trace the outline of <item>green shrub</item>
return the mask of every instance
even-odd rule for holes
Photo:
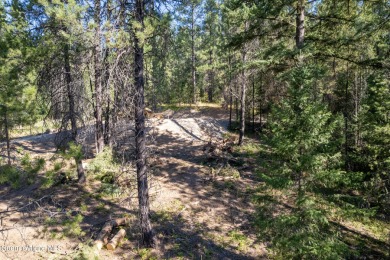
[[[13,166],[5,165],[0,167],[0,184],[8,184],[12,186],[12,188],[16,188],[20,187],[21,183],[20,178],[21,180],[21,174],[20,170]]]
[[[80,245],[79,243],[79,248],[81,249],[77,251],[76,255],[72,256],[72,259],[77,260],[98,260],[100,259],[97,252],[96,253],[96,248],[93,246],[88,246]]]
[[[85,232],[81,229],[80,225],[83,220],[83,216],[80,214],[75,215],[77,216],[71,216],[71,214],[69,213],[67,214],[68,218],[62,224],[64,228],[63,231],[65,236],[71,237],[75,237],[84,236],[85,234]]]
[[[43,187],[48,188],[59,183],[63,177],[67,178],[68,180],[72,179],[70,178],[71,174],[68,172],[61,172],[61,170],[63,167],[63,162],[61,161],[54,163],[53,170],[48,171],[45,173],[45,177],[43,183]],[[62,177],[61,175],[62,173]]]
[[[74,143],[76,142],[69,142],[69,147],[66,151],[62,152],[62,156],[66,159],[74,159],[77,161],[81,160],[83,159],[83,155],[82,146],[79,144]]]
[[[26,180],[28,184],[32,184],[35,180],[39,171],[43,169],[45,165],[45,159],[39,157],[34,160],[32,160],[30,156],[27,152],[22,158],[21,161],[21,165],[26,175]]]
[[[118,185],[110,183],[102,183],[100,188],[99,191],[103,196],[110,196],[114,198],[117,197],[119,197],[122,192],[121,188]]]
[[[237,244],[237,249],[244,252],[247,250],[248,242],[248,238],[243,234],[235,230],[228,232],[228,236],[231,242]]]
[[[47,171],[45,174],[45,178],[44,178],[42,186],[45,188],[48,188],[54,185],[55,183],[55,177],[56,173],[53,171]]]
[[[259,232],[259,236],[271,240],[270,248],[274,254],[278,259],[342,259],[351,253],[347,245],[340,240],[340,235],[332,229],[331,225],[328,221],[325,212],[315,208],[314,201],[307,197],[301,197],[297,203],[298,208],[291,211],[281,212],[275,216],[274,212],[275,204],[270,200],[263,202],[262,206],[258,209],[258,217],[256,222]]]
[[[61,168],[62,170],[63,164],[62,162],[57,162],[55,163],[54,164],[54,171],[59,171]]]
[[[231,177],[235,179],[239,179],[240,177],[240,172],[235,168],[229,165],[227,165],[221,169],[219,173],[220,176],[229,177]]]
[[[115,173],[119,172],[119,164],[117,164],[114,158],[112,149],[111,149],[107,147],[93,159],[89,165],[88,170],[97,175],[97,178],[102,180],[103,182],[102,178],[106,178],[107,177],[112,178],[115,174]],[[108,182],[110,181],[105,181]]]

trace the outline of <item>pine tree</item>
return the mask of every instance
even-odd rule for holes
[[[41,63],[39,81],[42,86],[41,90],[47,91],[41,95],[49,94],[50,98],[52,102],[51,106],[52,110],[56,110],[58,104],[62,104],[59,108],[59,116],[62,120],[61,130],[57,137],[57,146],[67,147],[70,142],[80,145],[78,141],[78,130],[79,124],[82,120],[79,108],[81,104],[80,100],[83,100],[84,86],[82,79],[83,75],[77,70],[73,68],[77,61],[80,57],[78,52],[83,41],[79,37],[85,37],[88,39],[88,35],[81,35],[78,33],[84,29],[79,16],[84,13],[84,9],[74,1],[62,2],[56,4],[46,1],[41,1],[41,6],[44,13],[40,14],[46,18],[41,26],[46,28],[40,37],[38,43],[38,51],[42,55],[37,58]],[[82,156],[74,156],[77,168],[78,181],[83,184],[86,180],[85,172],[82,166]],[[70,122],[70,136],[68,133],[68,126]],[[62,92],[57,90],[62,88]]]
[[[144,86],[144,50],[142,41],[144,30],[145,8],[145,2],[142,0],[136,0],[135,12],[137,25],[134,38],[135,42],[134,62],[135,66],[134,71],[134,77],[136,93],[135,108],[135,132],[136,152],[137,178],[138,194],[140,217],[140,222],[143,244],[149,247],[154,247],[156,242],[154,233],[151,226],[150,221],[149,195],[148,178],[146,159],[146,137],[145,121]]]
[[[34,54],[34,50],[30,36],[28,32],[28,22],[24,14],[24,6],[17,1],[10,2],[8,6],[6,2],[0,1],[0,48],[0,109],[1,123],[7,143],[8,164],[11,164],[10,151],[10,131],[14,125],[33,124],[37,118],[37,106],[34,101],[37,90],[35,83],[36,71],[31,61]]]
[[[382,212],[386,214],[390,212],[390,166],[390,87],[390,78],[388,73],[377,73],[380,75],[372,75],[368,80],[368,94],[364,103],[363,130],[363,149],[360,150],[360,155],[362,159],[367,165],[369,169],[367,175],[368,200],[373,202],[381,207]]]
[[[280,105],[275,107],[271,115],[272,121],[271,125],[272,133],[271,141],[275,154],[275,158],[280,158],[271,175],[263,175],[264,179],[273,187],[294,190],[296,194],[293,214],[281,215],[273,219],[264,219],[260,221],[260,225],[267,228],[273,228],[275,250],[283,257],[335,258],[342,257],[347,251],[346,245],[339,241],[337,237],[332,234],[325,212],[318,208],[308,192],[323,187],[335,187],[342,173],[338,170],[340,155],[333,147],[331,142],[337,123],[325,106],[315,99],[315,81],[323,72],[312,64],[298,66],[285,74],[285,78],[288,83],[288,99],[282,101]],[[278,230],[284,231],[278,234]]]

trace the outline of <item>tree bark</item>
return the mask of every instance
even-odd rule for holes
[[[106,46],[104,53],[104,59],[103,63],[104,69],[104,95],[106,102],[105,112],[104,135],[104,144],[109,146],[110,148],[112,145],[112,129],[113,129],[111,125],[112,123],[112,106],[110,82],[110,65],[109,61],[110,49]],[[111,21],[111,10],[112,6],[110,0],[108,0],[106,4],[106,7],[107,19],[110,23]]]
[[[71,70],[69,56],[69,45],[65,42],[64,49],[64,59],[65,75],[65,79],[67,88],[67,92],[69,105],[69,116],[71,123],[71,138],[73,142],[77,143],[77,123],[75,110],[74,91],[72,87],[72,83]],[[75,158],[76,168],[77,166],[78,182],[81,183],[85,183],[86,179],[85,172],[82,165],[82,160],[79,158]]]
[[[101,4],[100,0],[94,0],[94,20],[96,25],[95,34],[95,43],[93,57],[94,55],[94,63],[95,97],[95,117],[96,123],[95,121],[96,148],[96,152],[99,153],[103,150],[104,146],[104,134],[102,114],[102,88],[101,73],[100,50],[100,20]]]
[[[235,114],[236,118],[235,123],[238,124],[239,122],[239,106],[238,102],[239,88],[238,84],[234,84],[236,85],[235,92],[235,101],[234,99],[235,103],[234,101],[235,105]]]
[[[114,138],[116,126],[118,122],[118,113],[122,111],[122,98],[123,94],[124,84],[122,80],[117,80],[113,86],[113,95],[114,93],[112,108],[111,107],[112,112],[111,119],[111,146],[114,141]],[[121,28],[125,29],[125,13],[126,11],[125,0],[120,0],[119,3],[119,12],[118,16],[119,22],[119,28]],[[123,62],[119,60],[118,65],[119,63],[122,67]],[[119,52],[124,50],[121,47],[118,51]]]
[[[230,98],[229,102],[230,106],[229,113],[229,129],[232,129],[232,116],[233,104],[232,81],[231,64],[231,56],[229,52],[228,62],[229,66],[229,88]]]
[[[245,68],[246,58],[246,47],[244,43],[242,54],[242,60],[243,66],[241,74],[242,80],[241,94],[241,98],[240,107],[241,105],[240,112],[240,121],[239,138],[238,145],[242,145],[243,143],[245,131],[245,112],[246,102],[245,104],[246,98],[246,72]],[[247,23],[246,26],[247,28]]]
[[[260,132],[262,132],[262,104],[263,100],[262,96],[263,94],[262,92],[263,76],[264,75],[260,74],[260,78],[259,91],[259,118],[260,128]]]
[[[69,45],[66,43],[64,46],[64,52],[65,78],[67,89],[68,100],[69,108],[69,118],[71,122],[71,130],[72,140],[76,142],[77,134],[77,128],[75,110],[74,92],[72,86],[71,70],[70,66],[69,53]]]
[[[147,174],[146,155],[145,124],[145,115],[144,111],[145,107],[144,102],[144,48],[142,47],[136,33],[134,38],[135,44],[134,60],[135,64],[134,72],[136,93],[135,106],[135,127],[136,155],[137,175],[138,197],[139,201],[140,221],[143,244],[148,247],[155,247],[155,236],[151,226],[149,215],[150,214],[149,201],[148,178]],[[136,19],[141,25],[141,32],[143,32],[144,24],[144,10],[145,2],[142,0],[136,0]]]
[[[213,101],[213,90],[214,78],[212,65],[213,61],[212,56],[212,52],[210,49],[209,56],[209,78],[208,95],[208,99],[209,103],[212,103]]]
[[[124,237],[125,237],[126,233],[125,229],[120,229],[114,237],[108,242],[107,246],[106,246],[108,250],[115,250],[117,246]]]
[[[196,65],[195,46],[195,3],[192,3],[191,6],[191,52],[191,60],[192,64],[191,68],[192,74],[192,78],[193,96],[193,103],[196,104],[197,102],[197,95],[196,76]]]
[[[94,243],[98,250],[99,250],[105,245],[108,243],[108,239],[110,234],[111,233],[113,228],[115,227],[127,225],[129,224],[129,219],[127,218],[118,218],[120,219],[116,219],[106,222],[104,226],[103,226]]]
[[[305,7],[304,0],[298,0],[297,6],[296,25],[296,47],[300,50],[303,48],[304,44],[304,39],[305,29],[304,25],[305,15]]]
[[[240,120],[240,134],[238,140],[238,145],[242,145],[244,141],[245,127],[245,109],[246,103],[245,105],[246,95],[246,73],[245,68],[246,58],[246,54],[247,50],[246,49],[246,45],[244,44],[242,51],[242,67],[241,76],[242,80],[241,91],[241,99]],[[249,25],[248,22],[245,22],[245,30],[247,30]]]
[[[9,121],[8,123],[7,111],[7,107],[5,105],[4,108],[4,117],[5,131],[6,139],[7,151],[7,155],[8,165],[11,166],[11,160],[10,143],[9,130],[8,125]]]
[[[347,76],[344,93],[345,97],[344,106],[344,134],[345,138],[344,151],[345,160],[344,165],[345,171],[349,172],[348,171],[350,170],[349,163],[349,151],[348,153],[349,147],[349,124],[348,119],[349,121],[348,114],[348,104],[349,84],[349,63],[347,63]]]
[[[102,249],[104,245],[105,245],[108,243],[108,239],[111,232],[113,228],[113,223],[110,221],[111,222],[107,222],[103,227],[94,243],[98,250]]]
[[[253,74],[252,87],[252,131],[255,132],[255,78]]]

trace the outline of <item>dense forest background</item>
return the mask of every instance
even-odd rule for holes
[[[293,258],[334,259],[359,257],[361,246],[372,259],[388,257],[389,234],[380,235],[382,254],[375,254],[367,241],[355,244],[342,238],[344,233],[340,231],[341,219],[347,219],[356,223],[370,223],[378,230],[388,230],[390,217],[390,2],[385,0],[366,1],[362,0],[272,0],[241,1],[233,0],[184,0],[180,1],[124,0],[75,1],[70,0],[0,0],[0,110],[2,137],[5,143],[0,182],[11,185],[20,171],[35,174],[45,162],[20,161],[12,157],[12,138],[54,129],[56,133],[55,142],[61,154],[75,163],[78,183],[87,182],[83,161],[111,149],[114,158],[135,162],[137,178],[142,240],[145,245],[154,247],[156,243],[150,220],[148,187],[146,119],[167,109],[188,106],[195,108],[205,103],[219,104],[228,116],[230,135],[238,135],[233,147],[247,147],[254,142],[260,142],[253,153],[254,163],[253,173],[264,183],[253,195],[254,207],[258,212],[251,222],[260,238],[269,240],[270,257]],[[286,196],[287,209],[275,215],[270,209],[276,206],[275,191]],[[120,130],[125,123],[134,124],[134,131],[125,134]],[[88,139],[93,139],[94,150],[87,150]],[[230,153],[233,148],[224,147],[224,153]]]

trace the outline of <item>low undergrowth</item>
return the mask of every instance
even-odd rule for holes
[[[283,171],[282,164],[274,163],[281,160],[272,152],[272,147],[265,144],[256,144],[250,143],[239,148],[238,153],[242,157],[256,160],[256,173],[263,182],[256,189],[252,190],[252,202],[256,205],[257,211],[254,222],[260,240],[269,245],[270,257],[277,259],[300,259],[304,258],[329,259],[351,258],[364,259],[368,258],[383,259],[389,257],[390,247],[389,243],[390,223],[378,217],[375,207],[370,207],[364,203],[364,196],[349,195],[337,186],[326,190],[313,189],[308,191],[302,197],[294,187],[289,188],[284,184],[289,182],[288,176],[284,177],[279,174],[274,174],[275,170]]]
[[[19,188],[25,185],[29,185],[34,184],[36,180],[39,172],[44,168],[46,162],[45,159],[39,157],[34,159],[31,158],[29,153],[25,153],[21,159],[20,164],[14,165],[4,165],[0,166],[0,184],[6,184],[10,186],[15,189]]]

